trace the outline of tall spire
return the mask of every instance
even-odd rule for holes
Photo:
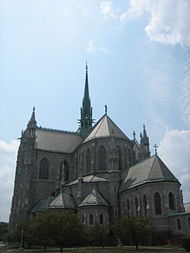
[[[81,110],[81,119],[79,120],[80,124],[80,133],[82,137],[85,137],[89,132],[92,127],[93,120],[92,117],[92,110],[90,98],[89,93],[88,76],[88,67],[86,62],[86,69],[85,84],[84,95]]]

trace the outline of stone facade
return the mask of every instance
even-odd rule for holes
[[[44,211],[57,209],[62,210],[68,209],[75,210],[79,214],[81,221],[89,227],[94,226],[95,223],[103,224],[108,227],[126,214],[149,216],[154,230],[160,232],[173,232],[173,234],[181,234],[190,232],[190,213],[185,213],[182,194],[179,181],[166,166],[157,154],[150,156],[149,145],[149,139],[144,125],[139,143],[133,133],[133,139],[129,139],[111,119],[107,114],[107,109],[102,117],[93,127],[92,110],[89,94],[88,79],[88,69],[86,68],[85,92],[81,110],[80,126],[77,132],[60,131],[38,127],[35,117],[35,108],[26,129],[21,135],[18,153],[14,190],[10,220],[10,226],[14,226],[20,222],[26,220],[29,215]],[[177,224],[177,230],[174,224]]]

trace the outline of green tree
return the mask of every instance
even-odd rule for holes
[[[107,234],[105,226],[101,225],[100,225],[96,223],[94,227],[91,230],[90,236],[93,241],[94,241],[96,245],[101,246],[104,248],[105,242],[108,234]]]
[[[0,241],[6,242],[7,240],[8,227],[8,223],[4,222],[0,222]]]
[[[112,226],[113,231],[121,240],[121,241],[130,243],[136,246],[136,250],[140,249],[139,248],[139,243],[144,241],[147,240],[147,239],[151,232],[151,228],[150,223],[148,218],[143,216],[137,216],[127,215],[117,223]]]
[[[44,213],[42,213],[32,218],[24,224],[23,229],[24,227],[24,237],[25,243],[27,243],[29,247],[32,245],[40,245],[44,246],[44,251],[47,247],[47,246],[52,244],[51,237],[50,238],[51,232],[51,228],[50,224],[49,219],[51,219],[52,215]]]
[[[54,214],[50,220],[52,231],[51,230],[52,237],[55,243],[55,245],[60,247],[60,252],[62,252],[64,246],[73,246],[79,244],[80,244],[81,241],[83,236],[83,227],[78,217],[75,213],[67,211],[66,211],[62,213],[58,213]]]

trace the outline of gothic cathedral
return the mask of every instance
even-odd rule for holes
[[[35,115],[35,107],[25,130],[21,134],[18,152],[16,170],[14,190],[10,219],[10,226],[12,227],[25,220],[31,215],[35,215],[40,212],[45,212],[49,210],[72,210],[78,213],[82,223],[90,227],[97,223],[102,224],[108,227],[126,214],[149,216],[154,230],[160,234],[171,232],[174,234],[184,234],[190,232],[190,213],[185,213],[184,209],[182,193],[178,179],[174,176],[157,154],[150,156],[149,145],[149,139],[144,125],[143,130],[140,136],[140,143],[136,138],[134,132],[133,139],[128,138],[107,114],[107,106],[104,114],[97,123],[93,125],[92,108],[89,94],[88,73],[88,69],[86,65],[86,73],[84,95],[82,103],[79,129],[75,132],[63,131],[50,129],[37,126]]]

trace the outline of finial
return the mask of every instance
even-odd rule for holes
[[[140,139],[142,139],[142,133],[140,133]]]
[[[133,138],[135,139],[136,134],[134,130],[133,133]]]
[[[155,151],[155,155],[157,155],[157,150],[158,146],[156,144],[154,145]]]
[[[33,108],[33,112],[35,112],[35,105]]]
[[[107,116],[107,105],[105,105],[105,113]]]
[[[145,125],[143,123],[143,128],[145,131]]]

